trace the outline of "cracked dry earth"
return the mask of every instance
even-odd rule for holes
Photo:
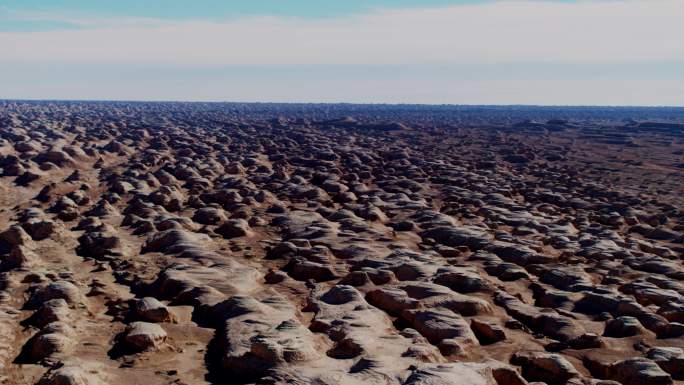
[[[5,103],[0,110],[0,224],[0,374],[5,384],[77,385],[92,384],[362,384],[447,385],[603,384],[644,385],[684,384],[684,213],[682,206],[684,171],[684,125],[555,121],[478,128],[440,123],[305,119],[294,113],[279,119],[244,118],[232,113],[172,104]]]

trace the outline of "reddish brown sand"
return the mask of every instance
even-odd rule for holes
[[[366,117],[327,121],[291,116],[275,120],[151,105],[51,104],[5,104],[0,110],[0,376],[5,384],[291,384],[522,385],[530,383],[655,385],[684,384],[684,127],[599,121],[506,124],[427,123],[397,116],[398,124]]]

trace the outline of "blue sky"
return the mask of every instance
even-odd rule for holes
[[[438,6],[461,5],[484,3],[492,0],[191,0],[119,0],[115,1],[93,0],[0,0],[0,31],[48,31],[64,29],[77,29],[83,27],[66,20],[70,17],[79,18],[150,18],[168,20],[203,20],[220,21],[252,16],[267,15],[284,17],[315,18],[331,18],[364,13],[379,8],[434,7]],[[573,0],[555,0],[560,2]]]
[[[260,14],[311,17],[323,17],[338,16],[342,14],[359,13],[378,7],[404,8],[408,7],[439,6],[486,2],[482,0],[322,0],[260,0],[256,1],[244,0],[143,0],[119,0],[115,1],[95,0],[2,0],[0,4],[6,8],[40,11],[75,12],[97,15],[150,17],[176,19],[201,18],[221,18]]]
[[[171,100],[294,101],[488,104],[684,105],[684,23],[684,5],[681,0],[586,0],[580,1],[510,0],[349,0],[341,1],[273,0],[245,1],[194,0],[103,1],[71,0],[0,0],[0,98]]]

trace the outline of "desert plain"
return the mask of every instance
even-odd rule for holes
[[[485,107],[1,101],[0,112],[0,382],[21,385],[303,384],[481,385],[659,385],[684,384],[684,115],[683,109]]]

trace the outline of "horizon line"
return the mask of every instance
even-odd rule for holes
[[[0,102],[60,102],[79,103],[95,102],[114,103],[155,103],[160,104],[164,103],[179,104],[241,104],[264,105],[270,104],[283,105],[339,105],[362,106],[410,106],[433,107],[525,107],[548,108],[639,108],[660,109],[664,108],[671,109],[684,109],[684,105],[609,105],[555,104],[468,104],[442,103],[407,103],[385,102],[347,102],[343,101],[333,102],[277,101],[248,101],[214,100],[173,100],[153,99],[147,100],[141,99],[137,100],[133,99],[62,99],[22,98],[18,99],[8,98],[0,98]]]

